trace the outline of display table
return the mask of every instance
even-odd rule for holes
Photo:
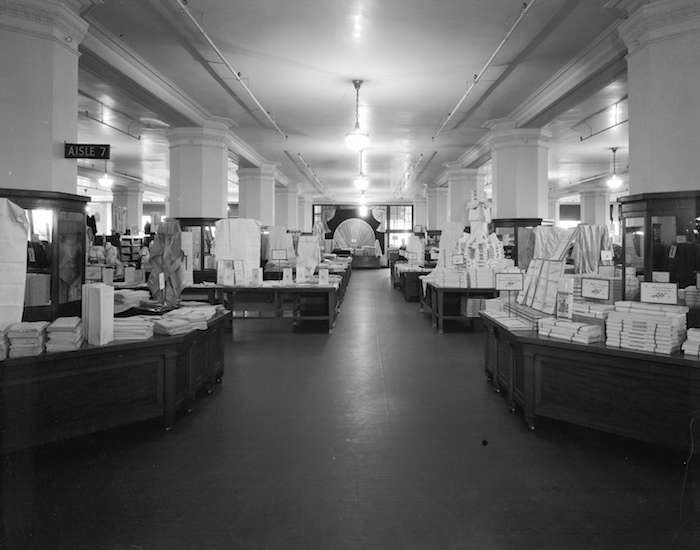
[[[429,273],[433,270],[415,265],[410,265],[406,263],[398,263],[394,265],[395,274],[395,278],[398,282],[398,287],[401,291],[406,301],[412,302],[419,301],[420,295],[420,287],[421,285],[419,277]]]
[[[233,311],[233,319],[290,318],[294,326],[303,321],[325,321],[328,325],[328,332],[332,333],[339,310],[338,294],[339,284],[326,286],[321,286],[317,284],[284,285],[275,281],[264,281],[262,286],[241,286],[225,287],[223,291],[226,296],[227,303]]]
[[[498,292],[492,288],[451,287],[444,286],[432,281],[422,281],[419,285],[420,295],[419,299],[421,311],[430,313],[432,318],[432,326],[437,329],[440,334],[444,334],[444,321],[462,321],[469,318],[461,314],[461,298],[482,299],[490,299],[498,296]]]
[[[343,300],[351,277],[352,271],[350,262],[349,261],[345,267],[328,267],[329,275],[337,275],[340,279],[337,296],[339,304]],[[283,267],[276,266],[273,262],[268,262],[265,266],[263,274],[263,279],[273,281],[281,281],[283,277]],[[293,276],[296,277],[296,268],[292,268]],[[318,275],[318,266],[315,271],[315,275]],[[325,264],[321,264],[320,267],[325,268]]]
[[[53,441],[87,434],[145,419],[161,418],[165,429],[172,429],[178,408],[189,407],[198,390],[210,390],[224,373],[224,330],[229,313],[220,313],[208,322],[207,331],[195,331],[179,336],[155,336],[145,341],[119,342],[101,346],[84,345],[81,350],[5,360],[0,363],[0,449],[3,453]]]
[[[598,344],[586,345],[538,336],[535,331],[511,331],[497,319],[482,312],[487,334],[485,357],[486,376],[496,388],[503,391],[511,407],[520,408],[530,429],[535,429],[537,417],[551,418],[677,449],[687,449],[689,444],[689,423],[700,407],[700,361],[687,359],[680,355],[671,356],[630,351]]]

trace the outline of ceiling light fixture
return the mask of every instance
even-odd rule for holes
[[[357,177],[353,181],[354,186],[363,193],[369,186],[369,180],[363,171],[363,152],[361,149],[359,152],[359,173]]]
[[[113,178],[107,174],[107,162],[105,159],[105,168],[104,173],[98,180],[98,184],[100,188],[107,189],[111,189],[113,184]]]
[[[345,141],[347,147],[355,151],[363,151],[369,144],[370,138],[368,133],[361,130],[359,123],[359,91],[363,81],[361,80],[353,80],[353,84],[356,91],[355,120],[355,125],[354,129],[346,134]]]
[[[619,188],[622,184],[622,180],[616,173],[616,152],[618,149],[618,147],[611,147],[613,158],[612,163],[613,161],[613,171],[612,175],[608,179],[606,183],[610,189],[615,189]]]

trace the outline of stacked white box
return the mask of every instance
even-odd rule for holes
[[[606,324],[606,345],[614,347],[665,354],[671,354],[677,352],[685,339],[686,331],[686,316],[688,308],[684,306],[660,305],[626,301],[615,302],[615,310],[609,314]]]
[[[114,340],[114,288],[110,285],[102,283],[83,284],[82,293],[82,318],[84,339],[91,345],[104,345]]]
[[[538,320],[538,335],[585,344],[599,343],[603,341],[603,330],[601,326],[597,325],[593,325],[548,317]]]
[[[144,340],[152,337],[154,332],[153,323],[154,318],[141,316],[132,316],[134,317],[114,318],[114,341]]]

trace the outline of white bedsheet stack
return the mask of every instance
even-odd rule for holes
[[[39,321],[35,322],[25,322],[15,323],[9,326],[7,333],[9,344],[9,358],[39,355],[44,352],[46,333],[46,328],[49,323],[44,321]]]
[[[687,306],[660,305],[626,301],[615,302],[615,310],[609,314],[606,324],[606,345],[614,347],[665,354],[671,354],[679,351],[681,344],[685,339],[686,333],[686,315],[688,310]]]
[[[603,341],[603,328],[599,325],[592,325],[548,317],[538,320],[538,335],[543,336],[585,344],[599,343]]]
[[[165,314],[159,319],[154,322],[154,330],[157,334],[174,335],[183,334],[195,330],[206,330],[208,326],[208,320],[212,318],[217,312],[217,306],[205,305],[190,307],[182,307],[169,312]]]
[[[82,322],[80,317],[62,317],[57,319],[47,327],[48,341],[46,345],[46,352],[72,351],[80,348],[83,342]]]
[[[153,328],[155,333],[163,335],[174,336],[188,333],[195,330],[187,319],[172,317],[163,317],[154,321]]]
[[[686,341],[682,344],[682,349],[685,355],[694,358],[700,358],[700,329],[696,328],[691,328],[687,330],[687,337]]]
[[[145,340],[151,338],[154,333],[154,323],[150,318],[142,316],[132,316],[134,317],[114,318],[114,341],[135,340]]]

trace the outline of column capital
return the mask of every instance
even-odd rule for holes
[[[700,30],[700,3],[696,0],[654,0],[639,7],[619,27],[619,32],[621,37],[628,49],[628,55],[632,55],[638,50],[649,44],[673,37]]]
[[[185,146],[194,146],[211,147],[219,149],[226,149],[227,145],[227,131],[219,128],[197,127],[176,127],[168,130],[166,135],[169,141],[170,148]]]
[[[260,166],[252,168],[238,168],[239,179],[253,179],[258,178],[273,179],[274,181],[277,171],[277,164],[273,163],[265,163]]]
[[[436,198],[442,196],[446,196],[447,192],[447,188],[443,187],[428,187],[427,191],[426,189],[426,194],[428,198]]]
[[[427,202],[427,198],[424,196],[419,195],[415,195],[413,198],[413,204],[424,204]]]
[[[3,0],[0,4],[0,27],[32,36],[50,40],[62,46],[78,56],[78,46],[85,36],[90,24],[79,16],[79,10],[87,5],[101,2],[91,2],[76,0]]]
[[[548,147],[551,134],[543,129],[537,128],[519,128],[504,126],[497,124],[491,130],[489,137],[489,144],[492,150],[504,149],[514,147]]]
[[[448,184],[456,181],[462,182],[475,181],[478,173],[478,168],[465,168],[457,163],[445,163],[446,171],[446,175]]]
[[[605,195],[609,194],[610,190],[604,178],[600,179],[583,183],[578,186],[578,191],[580,195]]]

